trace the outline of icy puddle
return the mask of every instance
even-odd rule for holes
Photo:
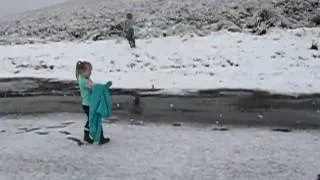
[[[43,116],[4,117],[0,118],[0,179],[30,179],[34,180],[53,179],[75,179],[80,180],[97,179],[146,180],[155,179],[166,180],[171,179],[218,180],[241,179],[245,180],[296,179],[313,180],[320,172],[320,131],[275,132],[268,129],[242,128],[235,128],[229,127],[229,131],[213,131],[211,127],[183,124],[179,126],[155,124],[145,124],[141,126],[132,125],[127,121],[121,120],[111,124],[105,124],[105,136],[111,137],[111,143],[102,146],[94,145],[80,145],[71,139],[82,138],[83,127],[85,120],[82,114],[56,114]]]

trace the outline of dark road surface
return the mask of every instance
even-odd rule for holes
[[[203,91],[183,96],[148,95],[144,95],[148,90],[134,90],[112,89],[115,116],[125,119],[136,119],[144,121],[175,123],[173,122],[190,122],[229,125],[260,126],[269,126],[297,128],[320,128],[320,95],[313,95],[292,97],[288,96],[269,94],[265,92],[242,90],[225,90]],[[4,116],[12,114],[20,114],[18,115],[45,113],[70,112],[82,112],[79,95],[76,83],[71,81],[60,82],[42,79],[23,78],[25,79],[0,79],[0,116]]]

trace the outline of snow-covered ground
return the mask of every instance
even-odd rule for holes
[[[5,46],[0,46],[0,77],[35,77],[54,78],[66,80],[74,80],[75,65],[78,60],[89,60],[93,65],[93,80],[97,82],[113,81],[114,87],[121,88],[163,88],[170,91],[181,89],[205,89],[228,88],[259,89],[281,93],[318,93],[320,89],[320,51],[310,49],[312,40],[320,38],[320,28],[308,29],[303,28],[294,30],[282,30],[276,29],[264,36],[255,36],[245,33],[232,33],[224,31],[217,32],[207,37],[198,37],[189,35],[137,41],[138,49],[130,49],[125,39],[120,43],[113,40],[93,42],[64,42],[44,44]]]
[[[185,125],[181,127],[176,127],[165,125],[146,124],[142,126],[133,126],[123,121],[115,124],[106,124],[104,129],[106,135],[112,138],[111,143],[103,146],[93,145],[87,145],[79,146],[74,142],[65,138],[70,137],[82,138],[84,116],[77,114],[54,114],[44,116],[0,117],[0,179],[27,179],[38,180],[49,179],[106,180],[112,179],[131,180],[145,180],[155,179],[159,180],[176,179],[187,180],[191,179],[212,180],[236,179],[241,180],[269,180],[300,179],[313,180],[319,174],[320,160],[320,133],[316,131],[295,131],[291,133],[285,133],[273,132],[267,129],[250,129],[232,128],[226,132],[212,131],[210,127],[192,125]],[[45,128],[52,126],[58,126],[64,123],[75,122],[60,128]],[[41,128],[37,130],[25,133],[23,128]],[[70,135],[63,134],[58,131],[68,131]],[[47,131],[48,135],[39,135]]]

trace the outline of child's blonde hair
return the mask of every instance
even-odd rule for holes
[[[81,74],[87,70],[87,68],[92,68],[92,66],[90,62],[86,61],[78,61],[76,65],[76,69],[75,74],[77,79],[78,79],[80,74]]]

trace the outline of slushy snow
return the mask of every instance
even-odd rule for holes
[[[316,131],[296,131],[289,133],[273,132],[267,129],[251,129],[231,128],[226,132],[213,131],[208,127],[193,125],[185,125],[181,127],[176,127],[158,124],[146,124],[142,126],[134,126],[125,121],[121,121],[116,124],[106,124],[104,128],[105,135],[111,137],[111,143],[102,146],[94,145],[87,145],[79,146],[74,142],[65,138],[70,137],[82,138],[85,115],[72,114],[51,114],[53,115],[4,117],[0,118],[0,127],[7,131],[0,134],[0,179],[40,180],[47,179],[54,180],[67,179],[88,180],[113,180],[117,179],[128,180],[148,180],[152,179],[163,180],[173,179],[182,180],[196,179],[207,180],[227,180],[231,179],[244,180],[268,180],[299,179],[314,180],[319,172],[320,146],[319,142],[320,134]],[[67,122],[76,122],[66,127],[54,129],[47,129],[48,126],[57,126]],[[24,128],[41,128],[38,130],[26,133],[18,134]],[[66,131],[72,133],[68,136],[58,131]],[[38,132],[48,132],[48,135],[39,135]]]
[[[223,31],[217,32],[205,37],[200,37],[193,35],[189,35],[137,41],[138,49],[130,49],[128,43],[124,40],[120,42],[112,40],[93,42],[64,42],[44,44],[0,46],[0,77],[31,77],[54,78],[61,80],[75,80],[75,65],[78,60],[86,60],[91,62],[93,66],[93,72],[92,79],[96,82],[101,83],[112,80],[115,88],[153,88],[176,92],[182,89],[189,89],[193,90],[225,88],[256,89],[286,94],[309,93],[318,93],[320,88],[320,77],[319,73],[320,63],[320,51],[310,49],[312,41],[320,37],[320,28],[310,29],[302,28],[294,30],[284,30],[276,29],[264,36],[256,36],[245,33],[234,33]]]

